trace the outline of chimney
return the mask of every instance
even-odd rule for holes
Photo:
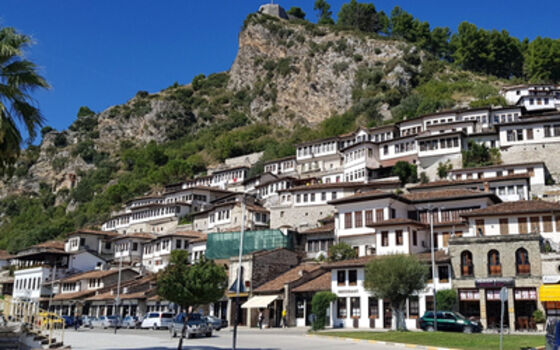
[[[486,180],[483,184],[484,190],[484,192],[490,192],[490,189],[489,184]]]

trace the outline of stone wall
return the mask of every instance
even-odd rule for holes
[[[258,253],[254,255],[252,270],[252,291],[264,283],[269,281],[299,264],[299,258],[296,252],[285,249],[278,249],[273,251],[260,254]]]
[[[560,143],[542,143],[544,144],[522,145],[510,146],[501,148],[501,157],[504,164],[544,161],[551,175],[556,182],[560,182],[560,163],[558,160],[558,155],[560,152]],[[533,191],[537,191],[539,189],[532,189]]]
[[[289,226],[297,230],[302,231],[320,226],[318,220],[334,214],[335,208],[331,205],[317,205],[315,206],[302,206],[294,207],[288,206],[284,207],[278,206],[279,207],[270,208],[270,218],[271,228],[279,228],[283,226]]]
[[[419,177],[421,172],[425,172],[431,181],[435,181],[439,179],[437,172],[438,167],[439,163],[445,163],[449,160],[454,169],[458,169],[462,168],[462,154],[453,154],[446,156],[428,157],[420,159],[418,168],[417,172]]]

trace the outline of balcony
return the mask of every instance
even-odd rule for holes
[[[489,269],[489,276],[501,276],[502,274],[501,268],[501,264],[499,265],[490,265],[488,269]]]
[[[528,264],[519,264],[515,267],[517,267],[517,274],[520,275],[529,275],[530,273],[530,265]]]

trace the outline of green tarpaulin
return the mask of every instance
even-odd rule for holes
[[[293,249],[293,239],[291,231],[285,234],[280,230],[270,230],[245,231],[243,242],[243,254],[246,254],[261,250],[270,250],[278,248],[282,248]],[[209,259],[224,259],[239,255],[240,231],[234,232],[217,232],[208,234],[205,256]]]

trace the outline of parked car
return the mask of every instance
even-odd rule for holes
[[[212,337],[212,327],[200,314],[194,313],[189,315],[189,320],[188,318],[187,325],[186,334],[187,338],[191,338],[202,335],[208,337]],[[173,320],[169,328],[171,337],[175,337],[181,334],[183,328],[185,313],[179,313]]]
[[[122,324],[122,320],[121,317],[117,316],[109,316],[108,315],[107,320],[108,327],[113,328],[120,328]]]
[[[141,328],[147,328],[158,329],[163,328],[168,329],[173,320],[173,314],[169,312],[149,312],[144,318],[141,324]]]
[[[100,317],[93,319],[92,320],[91,324],[92,324],[91,328],[104,328],[104,329],[108,328],[108,321],[106,316],[100,316]]]
[[[481,332],[483,327],[479,322],[468,319],[459,313],[450,311],[439,311],[436,313],[437,319],[437,331],[451,331],[468,333]],[[424,314],[420,319],[420,328],[426,331],[435,331],[434,322],[434,313],[430,311]]]
[[[125,328],[131,329],[134,328],[139,328],[142,322],[137,316],[127,316],[123,319],[122,323],[122,327]]]
[[[92,321],[96,318],[89,316],[86,315],[81,317],[81,325],[84,327],[88,328],[92,328]]]
[[[552,317],[548,317],[546,324],[546,333],[545,337],[546,341],[546,350],[558,350],[560,347],[560,318]]]
[[[206,315],[208,316],[203,316],[203,318],[212,328],[212,330],[220,331],[221,329],[226,327],[227,327],[227,321],[228,320],[223,320],[219,318],[214,316]],[[224,327],[224,322],[222,321],[224,321],[226,322],[226,326]]]
[[[65,325],[66,328],[71,327],[73,327],[76,321],[76,319],[72,316],[62,315],[64,316],[60,316],[64,319]]]

